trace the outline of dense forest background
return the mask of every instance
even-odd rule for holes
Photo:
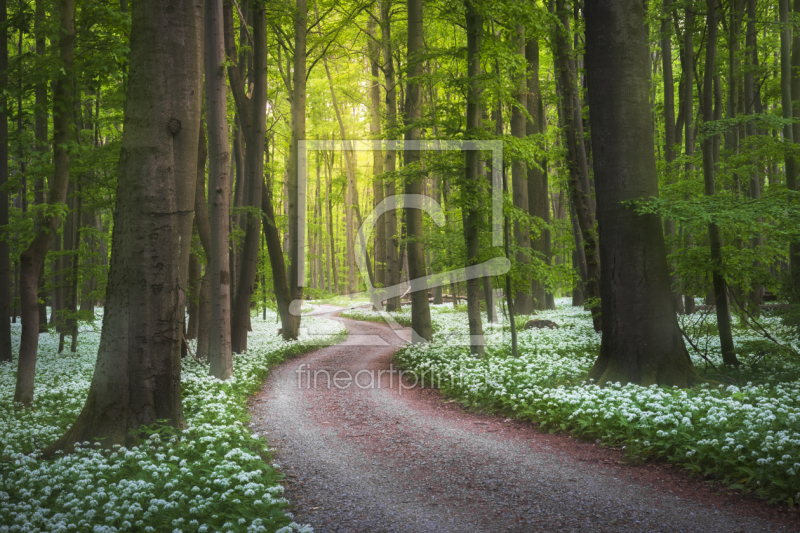
[[[620,210],[661,218],[671,286],[670,309],[679,314],[695,312],[697,296],[716,309],[724,363],[738,366],[730,330],[731,311],[754,323],[766,300],[795,300],[798,283],[796,188],[800,106],[791,104],[800,92],[800,39],[792,37],[800,6],[751,0],[645,2],[642,29],[648,50],[632,78],[647,84],[649,113],[628,116],[627,107],[592,109],[586,7],[580,2],[324,2],[230,1],[205,14],[205,44],[193,50],[190,43],[171,51],[173,61],[206,61],[201,108],[196,177],[188,188],[172,190],[178,204],[190,192],[194,195],[191,249],[175,256],[185,279],[186,339],[198,338],[197,357],[212,360],[212,374],[230,376],[230,352],[245,351],[252,308],[278,309],[284,338],[296,338],[300,320],[291,310],[292,301],[357,293],[367,286],[356,266],[357,228],[383,199],[401,192],[432,196],[444,207],[445,224],[439,225],[416,209],[400,209],[383,215],[366,247],[370,283],[379,288],[507,255],[511,272],[412,294],[415,331],[425,340],[431,337],[429,303],[468,297],[471,333],[482,335],[480,311],[502,293],[512,314],[553,308],[555,296],[571,295],[573,304],[592,310],[596,329],[615,319],[601,303],[603,246],[610,251],[612,238],[597,237],[598,213]],[[74,0],[3,3],[7,56],[0,57],[4,98],[0,222],[6,228],[0,252],[0,307],[7,306],[12,322],[23,321],[17,401],[31,403],[37,333],[54,327],[75,351],[79,324],[90,319],[106,299],[116,218],[151,181],[143,180],[120,197],[120,175],[129,155],[122,147],[132,108],[161,95],[141,81],[131,86],[132,15],[129,4]],[[349,151],[331,148],[309,152],[305,191],[298,191],[298,140],[402,139],[500,140],[504,141],[505,247],[491,247],[491,161],[484,152]],[[631,193],[605,202],[597,191],[597,141],[591,115],[622,124],[614,135],[652,139],[658,189],[649,186],[650,175],[626,180]],[[615,243],[619,260],[636,264],[651,256]],[[0,332],[0,360],[11,360],[10,333],[4,325]],[[298,279],[299,246],[304,246],[305,279]],[[174,138],[187,125],[176,119],[168,124]],[[398,309],[398,297],[387,300],[388,310]],[[165,101],[179,93],[163,87]],[[633,39],[629,48],[638,55],[640,43]]]

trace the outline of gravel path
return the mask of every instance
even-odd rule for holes
[[[295,521],[312,525],[317,532],[400,532],[669,531],[798,531],[797,517],[757,502],[742,502],[730,494],[722,494],[666,465],[625,465],[620,453],[560,435],[541,434],[532,425],[496,417],[464,412],[456,404],[444,402],[434,390],[418,388],[409,391],[399,388],[397,373],[390,373],[392,353],[404,343],[387,325],[333,317],[346,325],[350,335],[345,343],[312,351],[275,369],[251,405],[253,431],[267,438],[288,478],[287,496],[295,505]],[[338,370],[342,386],[347,372],[358,377],[360,386],[329,387],[323,370],[333,376]]]

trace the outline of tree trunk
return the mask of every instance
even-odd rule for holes
[[[372,37],[368,42],[368,53],[370,60],[370,73],[371,77],[370,94],[371,109],[370,135],[373,140],[381,140],[380,85],[380,45],[375,39],[375,19],[371,16],[368,23],[368,31]],[[386,232],[385,215],[376,222],[376,230],[374,248],[375,265],[374,269],[375,287],[386,287]],[[384,169],[384,161],[382,149],[373,150],[373,208],[377,207],[384,199],[384,188],[382,176]]]
[[[175,1],[167,13],[159,3],[144,1],[133,3],[130,66],[114,222],[113,241],[102,332],[96,367],[86,402],[74,425],[44,453],[50,457],[58,450],[70,451],[76,442],[101,440],[106,449],[115,444],[130,446],[139,440],[136,431],[142,426],[163,422],[179,428],[183,425],[180,378],[186,286],[191,237],[202,88],[201,83],[202,10],[194,3]]]
[[[600,384],[612,382],[687,386],[702,380],[695,372],[684,345],[672,302],[664,239],[660,218],[655,214],[641,215],[623,205],[625,201],[658,196],[658,188],[649,97],[646,36],[642,3],[636,0],[613,0],[605,3],[590,2],[586,4],[586,59],[594,152],[594,165],[601,250],[602,338],[600,354],[588,376]]]
[[[524,69],[518,78],[514,80],[514,88],[516,103],[512,108],[510,127],[512,136],[522,140],[526,135],[526,120],[525,113],[528,109],[528,97],[527,76]],[[527,173],[527,164],[523,161],[517,160],[512,162],[511,172],[512,176],[512,190],[514,206],[523,212],[528,214],[529,204],[529,197]],[[529,255],[531,246],[530,234],[527,225],[516,220],[513,224],[513,237],[516,244],[520,249],[515,255],[515,261],[522,272],[526,272],[530,261]],[[529,281],[514,292],[514,304],[515,312],[519,314],[530,314],[534,312],[534,307]],[[517,54],[524,59],[526,54],[525,43],[525,27],[521,25],[516,25],[513,38]],[[528,276],[523,274],[523,279]]]
[[[412,305],[412,342],[417,343],[432,340],[432,328],[427,285],[424,280],[426,275],[423,244],[420,240],[423,236],[423,218],[421,209],[405,208],[405,216],[406,228],[409,240],[407,245],[409,281],[419,284],[411,293]],[[423,74],[424,33],[423,28],[423,0],[407,0],[408,20],[407,59],[408,70],[404,111],[405,141],[420,141],[420,127],[418,122],[421,118],[421,81],[417,78]],[[422,193],[422,181],[420,163],[420,152],[416,150],[404,150],[404,168],[408,172],[405,182],[405,195],[418,195]]]
[[[792,46],[792,27],[789,23],[789,0],[779,0],[779,11],[781,27],[780,35],[781,49],[780,59],[781,71],[780,81],[782,110],[784,119],[790,119],[794,117],[792,98],[800,95],[794,95],[792,86],[793,78],[793,62],[790,53]],[[790,242],[789,275],[789,282],[793,299],[800,299],[800,241],[796,237]],[[797,191],[797,160],[787,151],[785,156],[786,186],[789,191]],[[800,142],[800,138],[795,138],[792,124],[786,123],[783,130],[784,140],[789,143]],[[800,67],[800,44],[796,44],[796,59],[794,59],[795,67]],[[794,77],[798,78],[796,84],[800,92],[800,72],[795,72]],[[800,7],[800,2],[795,1],[795,5]],[[800,126],[796,126],[797,131],[800,132]],[[789,202],[796,203],[792,197]],[[799,37],[794,41],[800,41]]]
[[[757,55],[755,55],[757,47],[757,35],[755,25],[755,0],[747,0],[747,15],[745,64],[744,87],[745,113],[752,118],[755,111],[755,88],[754,71],[757,64]],[[749,180],[749,194],[751,199],[757,200],[761,198],[761,191],[758,158],[753,158],[753,170]],[[763,285],[754,286],[750,295],[750,299],[753,305],[758,307],[762,302],[764,291]],[[754,137],[756,133],[755,122],[751,119],[746,122],[745,137]],[[751,240],[750,245],[752,249],[757,250],[763,245],[763,237],[759,232]],[[760,262],[755,260],[753,266],[759,268]],[[800,39],[795,39],[796,43],[800,44]],[[800,54],[796,55],[800,60]],[[800,87],[797,92],[800,93]]]
[[[42,161],[48,150],[48,115],[47,78],[41,75],[34,88],[35,99],[34,104],[34,132],[36,141],[36,150],[42,154]],[[44,0],[35,0],[34,27],[36,55],[39,61],[45,61],[47,33],[45,28],[46,20],[46,6]],[[38,281],[38,288],[39,296],[43,301],[39,305],[39,333],[48,331],[45,288],[44,278],[45,262],[43,262]],[[34,192],[34,204],[39,205],[45,204],[45,174],[42,169],[38,169]],[[0,274],[0,284],[3,283]],[[1,347],[4,341],[0,340]]]
[[[0,362],[10,362],[12,357],[11,335],[9,317],[11,309],[11,288],[10,248],[5,238],[0,240]],[[8,171],[8,126],[7,97],[4,91],[0,101],[0,226],[4,227],[8,225],[9,219],[8,193],[5,188],[9,176]],[[0,49],[0,86],[8,87],[8,47],[3,45]],[[0,0],[0,28],[4,37],[3,43],[8,42],[7,5],[6,0]]]
[[[225,60],[222,0],[205,0],[205,79],[206,113],[208,128],[209,171],[210,229],[210,253],[208,258],[211,304],[209,343],[210,375],[224,381],[232,377],[233,369],[230,332],[230,260],[229,255],[231,175],[229,175],[230,161],[227,116],[227,87],[223,64]]]
[[[333,286],[329,289],[335,294],[339,295],[339,279],[337,263],[332,206],[332,161],[333,157],[332,154],[329,158],[326,154],[326,195],[327,223],[329,238],[329,282],[332,281]],[[330,271],[332,268],[332,278]]]
[[[253,58],[252,95],[248,98],[244,90],[245,85],[241,71],[242,66],[230,61],[236,54],[233,36],[233,25],[232,4],[226,4],[224,11],[225,41],[230,85],[244,133],[245,147],[245,158],[244,193],[246,206],[258,209],[262,203],[262,188],[264,180],[264,153],[266,122],[265,110],[267,95],[266,64],[266,18],[264,5],[250,5],[253,28],[254,51]],[[256,275],[257,264],[261,238],[261,216],[249,212],[246,216],[246,229],[239,270],[231,314],[231,347],[233,352],[241,353],[247,350],[247,338],[250,322],[250,307]],[[289,328],[284,330],[284,335],[296,336],[296,330]]]
[[[672,0],[663,0],[665,14],[661,24],[661,31],[662,35],[661,46],[664,94],[665,161],[668,180],[672,184],[675,170],[674,163],[676,152],[674,147],[675,143],[675,132],[676,128],[675,121],[674,84],[672,62],[672,50],[669,13],[671,9]],[[683,302],[680,287],[680,276],[674,272],[675,264],[669,263],[670,273],[670,281],[676,313],[683,314]],[[673,254],[676,235],[676,225],[675,220],[668,219],[664,221],[665,230],[668,240],[668,252]]]
[[[199,294],[201,283],[201,268],[200,261],[193,252],[190,256],[189,271],[189,290],[187,296],[189,301],[188,306],[188,322],[186,339],[190,340],[198,338],[199,326]]]
[[[385,98],[386,108],[386,127],[388,140],[395,139],[397,135],[397,83],[395,77],[393,51],[391,39],[391,17],[392,0],[381,0],[381,32],[386,94]],[[390,287],[400,283],[400,273],[401,269],[399,251],[397,210],[391,210],[384,215],[386,244],[386,286]],[[390,177],[385,180],[385,198],[395,197],[396,183],[393,174],[396,170],[397,152],[388,145],[385,155],[385,171]],[[400,297],[387,298],[387,311],[399,311],[401,306]]]
[[[300,216],[305,215],[300,210],[300,195],[306,192],[299,189],[300,181],[298,158],[299,141],[306,138],[306,85],[307,81],[306,54],[307,21],[308,9],[306,0],[296,0],[294,15],[294,44],[291,110],[291,135],[290,156],[288,166],[288,202],[289,206],[288,221],[291,245],[289,251],[288,284],[289,295],[293,303],[299,303],[303,297],[302,288],[304,281],[301,247],[305,238],[300,232]],[[300,322],[299,305],[295,317],[292,339],[296,337]]]
[[[539,79],[539,45],[536,37],[532,37],[527,40],[525,54],[528,68],[527,85],[527,107],[530,118],[527,122],[527,136],[543,133],[541,126],[544,122]],[[532,216],[540,218],[545,224],[550,224],[549,194],[546,173],[536,166],[531,164],[527,172],[528,204],[528,211]],[[549,267],[550,261],[550,240],[549,229],[545,229],[531,244],[534,251]],[[533,299],[535,309],[544,311],[547,307],[547,298],[544,283],[534,277],[531,282],[531,295]],[[539,164],[546,168],[547,160],[541,160]]]
[[[481,114],[481,84],[478,78],[482,72],[480,63],[482,46],[483,20],[472,0],[466,0],[467,64],[467,74],[469,81],[466,109],[466,138],[480,138],[482,133]],[[466,268],[480,263],[480,230],[482,215],[480,208],[483,194],[479,161],[481,157],[480,150],[464,150],[466,179],[463,186],[462,199],[463,227],[466,250]],[[476,277],[467,280],[467,302],[471,353],[482,358],[485,352],[485,344],[480,305],[481,282],[482,278]]]
[[[682,66],[684,78],[684,141],[685,145],[684,154],[686,159],[685,168],[686,179],[691,179],[695,168],[693,163],[694,151],[694,126],[693,122],[694,114],[693,96],[694,86],[694,54],[693,45],[694,21],[694,10],[688,6],[685,10],[684,33],[684,60]],[[693,314],[695,310],[694,293],[686,293],[684,297],[684,313]],[[692,235],[687,235],[686,249],[691,248],[692,242]]]
[[[734,349],[732,337],[726,286],[723,270],[721,237],[719,227],[711,221],[708,225],[713,286],[723,362],[727,365],[739,366]],[[703,121],[706,126],[714,120],[712,102],[714,87],[716,52],[717,21],[716,16],[716,6],[717,0],[706,0],[707,8],[707,24],[708,40],[706,46],[706,52],[703,91]],[[718,141],[718,134],[714,135],[707,132],[702,141],[704,186],[705,196],[715,196],[715,174],[714,143]]]
[[[569,189],[575,209],[575,213],[582,237],[587,271],[585,294],[590,303],[593,322],[596,331],[600,331],[601,320],[600,297],[600,270],[597,241],[589,205],[588,191],[583,189],[580,182],[578,163],[577,142],[573,91],[575,87],[570,67],[569,52],[569,41],[567,33],[568,23],[568,13],[565,8],[563,0],[556,0],[557,12],[562,23],[555,31],[555,53],[558,57],[559,75],[563,94],[564,110],[563,114],[565,142],[569,154],[566,163],[569,168]]]
[[[38,279],[48,250],[60,223],[59,216],[44,215],[37,222],[37,230],[32,242],[20,257],[20,295],[22,330],[14,401],[30,407],[33,400],[34,381],[39,332]],[[60,21],[59,54],[62,73],[56,82],[54,94],[54,161],[55,167],[50,192],[48,196],[48,205],[56,206],[65,203],[69,178],[69,156],[67,149],[70,139],[71,116],[73,111],[73,65],[75,42],[75,27],[74,23],[75,7],[74,0],[61,0],[59,5]]]

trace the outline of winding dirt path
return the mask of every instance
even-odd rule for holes
[[[800,522],[796,514],[743,499],[732,493],[722,493],[668,465],[626,465],[618,452],[562,435],[542,434],[529,424],[464,411],[454,403],[445,403],[435,390],[398,388],[397,373],[389,373],[392,355],[403,343],[387,325],[331,317],[347,325],[349,338],[339,345],[321,348],[276,367],[260,393],[251,400],[252,430],[267,438],[288,478],[287,495],[296,507],[292,510],[298,523],[310,523],[317,532],[751,531],[800,531]],[[370,380],[370,370],[377,379],[368,387],[337,388],[332,383],[329,389],[323,370],[332,377],[338,371],[345,371],[354,376],[360,371],[359,384],[367,385]],[[342,387],[347,373],[339,372]]]

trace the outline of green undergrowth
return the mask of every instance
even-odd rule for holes
[[[136,446],[103,450],[98,443],[84,443],[73,453],[47,461],[29,450],[46,446],[66,430],[79,414],[89,388],[99,341],[99,333],[82,333],[78,353],[57,355],[58,335],[42,334],[36,380],[34,409],[17,411],[9,400],[13,397],[16,364],[0,364],[0,454],[5,458],[0,464],[0,533],[93,531],[98,532],[268,532],[311,531],[308,527],[292,522],[280,482],[284,476],[271,461],[266,441],[250,432],[247,398],[260,388],[270,369],[284,360],[315,347],[310,336],[286,343],[276,333],[273,315],[266,321],[253,317],[248,353],[234,355],[234,377],[224,382],[208,376],[208,367],[188,358],[183,361],[181,382],[186,429],[180,432],[168,427],[149,428],[154,434]],[[323,337],[331,343],[346,334],[339,323],[304,317],[303,325],[318,344]],[[15,328],[17,347],[19,329]]]

